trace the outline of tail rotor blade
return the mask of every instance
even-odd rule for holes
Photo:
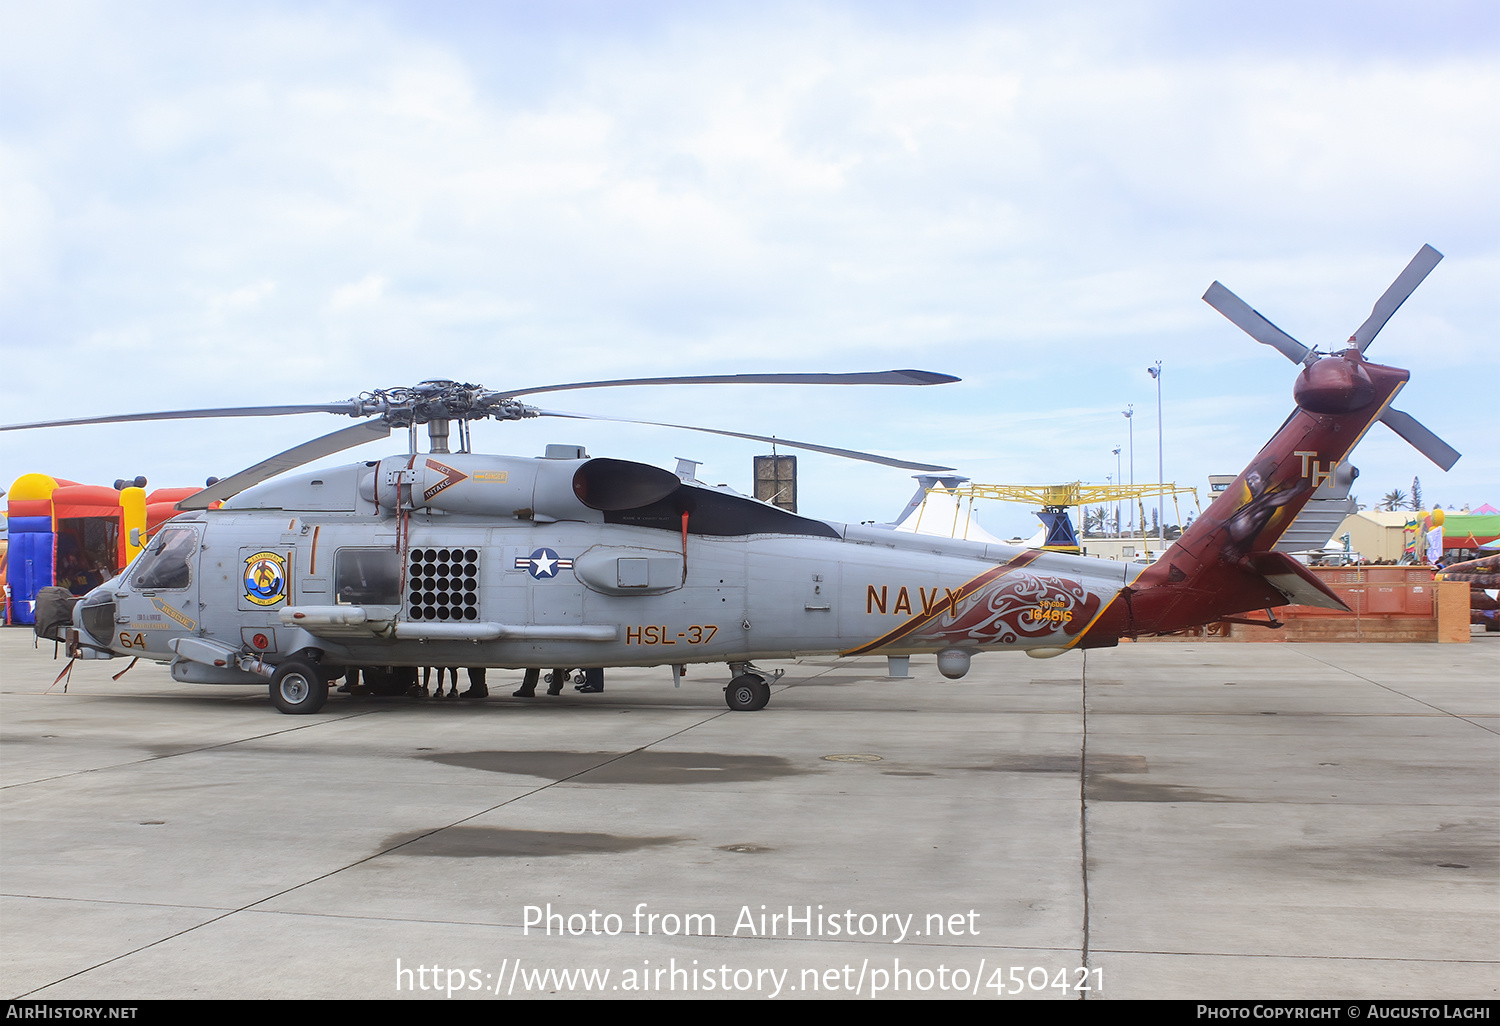
[[[1259,342],[1275,348],[1294,363],[1303,363],[1310,352],[1308,348],[1277,327],[1216,280],[1201,298],[1233,323]]]
[[[1362,353],[1367,348],[1389,319],[1431,271],[1444,258],[1442,254],[1429,245],[1425,245],[1412,260],[1375,304],[1370,315],[1355,333],[1352,339]]]
[[[617,422],[694,431],[761,442],[773,445],[808,450],[897,468],[928,472],[944,472],[954,468],[910,462],[863,452],[767,436],[700,427],[558,411],[538,410],[538,416]]]
[[[392,429],[384,420],[362,422],[299,445],[239,472],[181,500],[176,506],[180,511],[207,509],[213,502],[226,499],[250,487],[286,471],[355,446],[387,437]]]
[[[1450,470],[1460,457],[1459,453],[1409,414],[1388,407],[1379,419],[1420,452],[1445,471]]]

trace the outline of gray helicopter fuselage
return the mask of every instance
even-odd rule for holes
[[[602,418],[531,408],[517,397],[551,391],[640,384],[941,384],[953,377],[915,370],[851,374],[708,375],[582,382],[503,392],[442,379],[329,404],[174,411],[0,426],[1,431],[76,424],[323,412],[377,418],[292,447],[186,498],[177,507],[194,511],[166,523],[127,571],[77,602],[68,653],[87,658],[140,655],[171,662],[177,680],[232,683],[270,678],[270,701],[285,713],[314,713],[327,697],[327,682],[354,668],[373,668],[381,687],[412,675],[382,672],[381,667],[448,666],[574,669],[726,661],[734,675],[724,693],[731,709],[764,708],[771,689],[750,660],[811,654],[936,654],[940,672],[961,677],[977,651],[1016,649],[1043,656],[1224,622],[1280,628],[1268,611],[1290,603],[1349,611],[1337,594],[1275,545],[1323,481],[1336,480],[1351,450],[1378,419],[1447,471],[1460,453],[1391,402],[1411,373],[1366,361],[1364,350],[1443,256],[1425,245],[1378,300],[1342,350],[1326,354],[1302,345],[1215,281],[1202,298],[1257,340],[1303,366],[1292,391],[1297,407],[1231,486],[1149,568],[1007,545],[987,545],[814,520],[647,465],[584,456],[581,449],[550,446],[544,459],[447,453],[448,425],[484,419]],[[274,479],[276,475],[382,437],[401,426],[412,430],[411,452],[383,460]],[[802,442],[782,444],[931,473],[949,469]],[[428,424],[433,452],[414,452],[418,424]],[[688,428],[775,444],[774,437]],[[528,673],[521,694],[533,693],[537,676]]]
[[[215,509],[185,514],[169,522],[127,571],[81,601],[75,619],[96,645],[115,654],[173,661],[174,678],[205,683],[260,682],[283,660],[313,652],[324,666],[606,667],[728,662],[807,655],[1028,649],[1051,655],[1069,648],[1139,566],[1004,545],[988,545],[803,518],[722,488],[677,480],[662,470],[619,461],[532,459],[459,453],[408,455],[283,478],[246,491]]]

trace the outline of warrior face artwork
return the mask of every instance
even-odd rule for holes
[[[1275,460],[1267,460],[1247,470],[1243,485],[1249,497],[1226,519],[1223,551],[1226,556],[1239,557],[1255,548],[1255,540],[1281,508],[1302,498],[1311,487],[1307,479],[1285,474],[1286,480],[1276,481],[1279,466]],[[1295,461],[1287,461],[1294,472],[1297,468]]]

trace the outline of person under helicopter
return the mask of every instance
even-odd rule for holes
[[[390,697],[404,695],[414,696],[420,693],[418,681],[417,667],[377,666],[364,666],[351,669],[350,679],[351,693]],[[354,679],[356,675],[360,678],[356,684]]]
[[[569,678],[570,668],[554,668],[545,678],[548,685],[547,694],[551,696],[560,695]],[[535,697],[536,687],[541,678],[540,670],[536,668],[528,668],[525,672],[521,687],[513,693],[513,697]],[[577,690],[588,692],[587,683],[579,683]],[[602,691],[602,679],[596,690]],[[584,670],[585,675],[593,671]],[[602,678],[602,670],[598,671]]]
[[[536,668],[527,668],[524,672],[521,688],[512,693],[512,697],[524,697],[528,698],[535,697],[535,692],[540,676],[540,670]]]
[[[486,672],[486,667],[468,667],[467,672],[470,687],[463,694],[458,696],[463,699],[481,699],[489,697],[485,678]],[[456,694],[456,676],[454,690]]]
[[[344,683],[336,690],[355,696],[365,696],[371,694],[372,690],[368,685],[360,683],[360,667],[351,666],[346,669]]]
[[[448,674],[451,678],[450,693],[445,697],[458,697],[458,673],[456,667],[436,667],[437,679],[437,690],[431,697],[444,698],[444,675]],[[413,693],[414,697],[428,697],[430,680],[434,667],[424,667],[422,671],[422,680],[420,685],[414,685]]]

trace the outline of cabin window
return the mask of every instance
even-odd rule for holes
[[[189,587],[191,579],[191,561],[197,550],[197,534],[192,528],[167,528],[160,531],[143,554],[131,580],[132,586],[138,590],[182,590]]]
[[[335,553],[334,583],[337,603],[355,605],[371,604],[384,605],[399,605],[401,600],[400,559],[399,553],[393,549],[343,548]]]

